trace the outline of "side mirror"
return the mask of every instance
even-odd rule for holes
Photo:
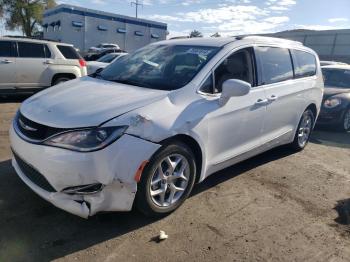
[[[95,72],[95,74],[98,74],[102,72],[104,68],[98,68]]]
[[[230,79],[225,81],[222,85],[222,91],[221,95],[220,102],[223,106],[231,97],[237,97],[246,95],[250,92],[251,86],[251,84],[247,82],[241,80],[235,79]]]

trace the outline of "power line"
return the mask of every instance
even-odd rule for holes
[[[134,1],[136,2],[131,2],[131,5],[135,5],[136,13],[136,18],[138,18],[138,8],[139,6],[143,6],[143,4],[138,2],[140,1],[138,0]]]

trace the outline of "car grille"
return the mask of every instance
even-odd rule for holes
[[[18,131],[25,137],[35,141],[42,141],[54,135],[64,131],[66,131],[69,129],[55,128],[51,127],[40,124],[32,121],[24,116],[23,116],[19,111],[15,120],[16,128],[17,132]]]
[[[18,165],[23,173],[28,179],[41,188],[49,192],[57,192],[50,184],[46,179],[45,177],[32,167],[20,158],[17,154],[13,152],[13,154]]]

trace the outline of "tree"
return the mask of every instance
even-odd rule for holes
[[[221,37],[221,36],[217,31],[215,34],[211,35],[211,37]]]
[[[54,7],[56,4],[55,0],[0,0],[0,17],[4,18],[6,27],[9,30],[13,30],[18,29],[22,31],[26,36],[30,37],[34,34],[39,31],[42,21],[43,16],[43,12],[47,9]]]
[[[196,30],[193,30],[190,34],[190,38],[201,37],[203,37],[202,33]]]

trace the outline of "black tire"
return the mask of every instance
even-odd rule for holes
[[[312,133],[315,121],[315,117],[314,114],[311,109],[306,109],[302,115],[297,128],[293,142],[288,146],[295,151],[301,151],[305,148],[309,141],[311,134]],[[310,117],[310,122],[311,120],[310,127],[310,128],[306,141],[303,143],[300,142],[299,137],[301,126],[305,117]]]
[[[59,77],[56,79],[55,80],[52,85],[52,86],[65,82],[72,80],[71,78],[67,77]]]
[[[344,123],[348,120],[346,120],[347,118],[347,114],[350,114],[350,107],[348,107],[345,111],[341,122],[339,126],[338,127],[338,131],[342,132],[346,132],[350,131],[350,126],[346,127],[346,123]]]
[[[142,174],[140,182],[138,184],[138,190],[136,196],[135,202],[137,209],[147,216],[152,217],[159,217],[164,216],[172,212],[182,205],[185,200],[187,199],[191,192],[194,185],[196,174],[196,169],[195,158],[190,148],[182,143],[177,142],[165,145],[153,155],[149,162],[146,166]],[[173,156],[173,155],[185,157],[183,158],[187,160],[185,172],[188,178],[186,187],[176,202],[167,207],[161,206],[157,204],[151,195],[151,183],[155,176],[159,165],[164,162],[167,156]],[[156,184],[160,187],[166,185],[167,191],[171,188],[167,183],[163,181]]]

